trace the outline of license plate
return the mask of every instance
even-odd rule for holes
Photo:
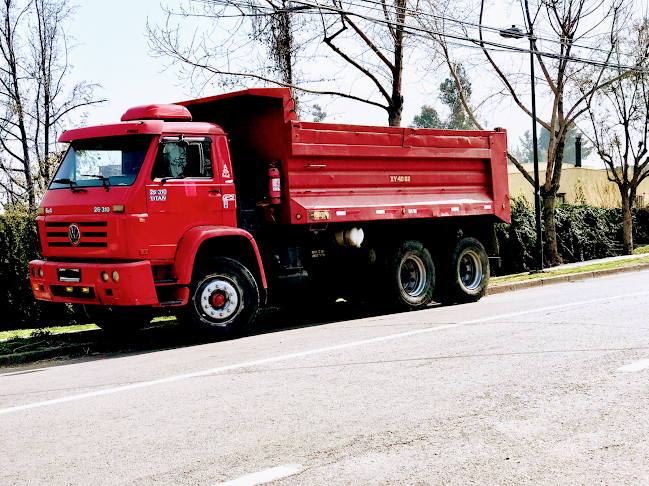
[[[330,211],[328,210],[317,210],[315,211],[310,211],[309,214],[309,218],[312,220],[329,220],[330,218]]]
[[[81,282],[81,269],[75,268],[57,268],[57,276],[59,281],[64,282]]]

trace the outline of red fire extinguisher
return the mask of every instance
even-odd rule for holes
[[[272,205],[281,204],[281,185],[280,172],[274,163],[272,163],[268,173],[269,177],[269,192],[270,202]]]

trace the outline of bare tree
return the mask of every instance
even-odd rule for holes
[[[608,179],[617,185],[621,198],[623,229],[623,246],[625,255],[633,253],[632,210],[638,186],[649,174],[649,154],[647,145],[649,141],[649,74],[645,71],[639,71],[621,79],[599,91],[596,96],[588,100],[587,106],[591,129],[591,139],[599,156],[606,163]],[[632,29],[634,35],[625,41],[614,38],[613,58],[618,65],[636,61],[630,57],[644,56],[644,51],[649,43],[649,19],[645,19]]]
[[[388,112],[388,122],[390,126],[400,126],[404,102],[402,91],[403,84],[405,21],[408,12],[406,0],[394,0],[391,6],[385,0],[381,1],[382,14],[384,22],[379,23],[371,17],[372,12],[356,18],[345,9],[342,0],[331,0],[333,5],[340,13],[339,24],[328,25],[323,15],[322,24],[324,34],[323,41],[332,51],[371,81],[382,96],[385,104],[381,106]],[[350,27],[352,35],[347,37],[347,48],[341,46],[335,42],[337,37],[344,33]],[[354,55],[357,44],[353,40],[360,41],[360,48],[367,50],[369,56]]]
[[[21,63],[22,59],[19,53],[20,49],[20,27],[28,13],[28,6],[19,8],[14,0],[2,0],[0,7],[0,53],[2,57],[0,68],[0,90],[1,102],[4,112],[0,121],[0,144],[12,162],[3,161],[2,168],[10,181],[5,187],[14,199],[16,185],[27,191],[29,207],[35,207],[35,198],[30,159],[30,150],[28,136],[28,126],[29,122],[26,107],[26,94],[23,85],[23,80],[28,77],[27,67]],[[14,161],[18,163],[18,168],[13,165]],[[23,181],[19,180],[21,175],[25,177]]]
[[[185,81],[199,92],[207,85],[215,82],[222,86],[244,80],[289,87],[294,91],[322,95],[332,95],[358,101],[384,109],[392,126],[400,126],[403,107],[403,77],[406,54],[405,20],[409,11],[405,0],[370,2],[361,6],[339,0],[328,0],[324,3],[282,0],[281,4],[268,0],[227,0],[226,2],[202,1],[199,6],[168,13],[168,20],[166,26],[148,27],[151,51],[154,56],[166,58],[180,69]],[[335,64],[335,73],[321,73],[313,79],[306,79],[296,75],[300,51],[311,59],[317,58]],[[211,30],[200,34],[196,31],[189,41],[183,43],[180,26],[171,27],[170,20],[174,14],[184,19],[206,17],[212,20]],[[341,87],[340,80],[349,69],[368,82],[371,87],[359,83],[359,87]],[[296,21],[301,24],[300,30],[295,28]],[[334,86],[330,90],[323,86]]]
[[[610,4],[603,0],[541,0],[534,11],[529,8],[528,0],[523,0],[523,11],[528,39],[532,40],[532,51],[540,69],[543,82],[537,83],[541,93],[539,101],[545,100],[551,108],[549,116],[542,119],[537,115],[537,122],[550,133],[547,155],[545,182],[541,187],[545,231],[544,252],[546,262],[550,267],[561,262],[557,246],[555,216],[555,200],[560,184],[564,150],[568,131],[584,113],[597,92],[630,75],[636,70],[644,67],[649,57],[649,49],[639,50],[634,64],[619,70],[610,69],[614,63],[612,47],[589,49],[588,59],[574,55],[580,51],[582,41],[596,39],[595,43],[613,45],[609,40],[619,37],[629,22],[629,13],[623,0],[611,0]],[[477,17],[478,37],[475,42],[481,49],[489,69],[500,83],[499,92],[504,99],[511,100],[527,115],[532,116],[532,109],[523,99],[523,93],[530,83],[530,78],[508,62],[509,58],[497,57],[491,51],[503,39],[486,40],[483,27],[484,5],[482,1]],[[456,65],[451,59],[448,43],[443,35],[431,35],[443,52],[460,93],[462,102],[475,125],[481,128],[467,102],[454,69]],[[530,183],[534,184],[534,179],[509,151],[508,156]],[[534,35],[540,23],[544,32],[552,32],[551,36],[543,39],[543,49],[539,45],[540,40]],[[583,73],[588,71],[588,83],[584,83]]]
[[[66,92],[64,82],[71,69],[67,56],[71,48],[65,28],[74,12],[66,0],[1,0],[0,9],[0,114],[0,146],[3,155],[0,159],[0,169],[5,177],[2,185],[11,202],[25,198],[29,208],[35,209],[37,193],[42,191],[50,179],[52,166],[58,161],[54,143],[66,118],[73,112],[83,107],[105,101],[94,99],[93,92],[98,85],[81,82]]]

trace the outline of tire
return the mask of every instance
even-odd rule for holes
[[[259,306],[259,290],[255,279],[248,269],[235,260],[224,258],[218,258],[211,261],[207,270],[198,273],[190,285],[189,303],[181,310],[180,320],[186,322],[201,330],[224,336],[232,336],[241,334],[255,319]]]
[[[115,334],[126,334],[130,331],[137,331],[148,324],[151,320],[150,308],[146,307],[132,306],[117,306],[85,305],[84,303],[83,308],[88,319],[88,322],[93,323],[105,331]]]
[[[435,268],[429,252],[419,241],[411,240],[405,242],[397,249],[388,265],[389,279],[389,299],[393,307],[402,310],[415,310],[424,308],[431,302],[435,283]]]
[[[449,270],[444,277],[439,286],[441,303],[464,303],[475,302],[482,298],[486,292],[489,280],[489,266],[487,254],[482,244],[476,238],[463,238],[456,245],[451,255]]]

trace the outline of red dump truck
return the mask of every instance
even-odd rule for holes
[[[30,277],[35,299],[84,305],[91,319],[106,330],[138,328],[152,312],[173,313],[183,321],[219,333],[238,334],[253,321],[261,305],[312,301],[317,304],[340,297],[373,302],[403,310],[422,309],[432,301],[454,303],[476,301],[484,295],[489,279],[489,257],[497,254],[493,223],[510,222],[505,131],[454,131],[300,122],[288,89],[252,89],[174,104],[141,106],[129,109],[118,123],[67,130],[58,140],[70,146],[40,206],[37,220],[43,259],[30,262]]]

